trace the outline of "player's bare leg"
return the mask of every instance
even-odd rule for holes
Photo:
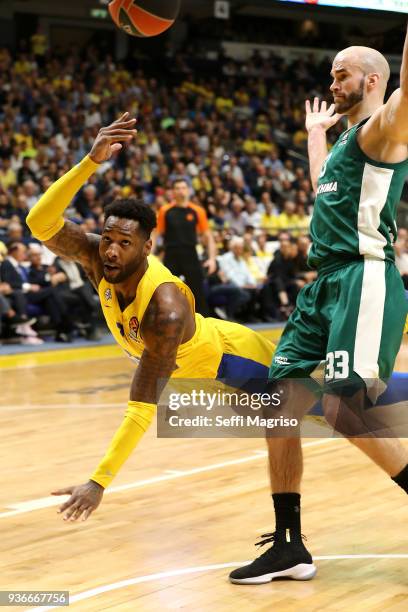
[[[386,438],[374,438],[355,437],[348,439],[351,443],[363,452],[375,463],[387,473],[390,477],[395,478],[408,464],[408,451],[398,439]]]
[[[230,575],[231,582],[242,584],[257,584],[268,582],[274,578],[284,576],[299,580],[309,580],[317,573],[311,556],[305,547],[302,540],[300,516],[300,487],[303,470],[303,461],[300,434],[300,428],[295,432],[281,428],[268,433],[267,441],[270,479],[275,513],[275,532],[263,535],[258,545],[273,543],[272,547],[267,550],[251,564],[233,571]],[[284,389],[283,400],[279,410],[280,415],[298,419],[299,425],[304,415],[316,402],[316,396],[303,386],[293,381],[280,381],[279,387]]]

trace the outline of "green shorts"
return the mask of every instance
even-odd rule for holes
[[[401,276],[392,262],[372,259],[362,259],[348,264],[337,270],[319,275],[315,282],[304,287],[298,296],[296,308],[290,317],[275,353],[269,373],[271,379],[308,377],[321,362],[325,362],[325,382],[329,384],[348,380],[387,379],[391,376],[401,341],[408,308]]]

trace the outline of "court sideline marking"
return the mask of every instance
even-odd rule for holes
[[[139,584],[176,576],[180,576],[202,572],[237,567],[250,563],[250,561],[231,562],[219,564],[180,569],[151,574],[125,580],[94,588],[72,596],[69,600],[70,605],[74,603],[116,590]],[[314,556],[314,560],[335,560],[358,559],[408,559],[408,554],[357,554],[353,555],[328,555]],[[26,612],[43,612],[55,609],[60,606],[40,606],[42,607],[30,608]]]
[[[181,478],[200,473],[207,472],[239,464],[258,460],[267,456],[267,451],[255,450],[252,455],[215,464],[212,464],[183,471],[172,471],[167,470],[161,475],[147,479],[127,484],[115,486],[107,489],[104,494],[110,494],[150,485],[165,481]],[[4,507],[10,509],[5,512],[0,512],[0,518],[6,518],[30,512],[37,510],[59,505],[63,503],[60,498],[53,496],[44,497],[12,504],[8,504]],[[310,447],[328,443],[329,442],[341,440],[341,438],[328,438],[304,443],[302,447]]]

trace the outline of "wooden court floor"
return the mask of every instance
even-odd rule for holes
[[[226,578],[232,569],[259,554],[253,544],[259,535],[273,530],[273,513],[268,484],[265,445],[262,439],[201,439],[179,440],[157,439],[154,425],[116,479],[96,513],[85,523],[64,523],[56,513],[58,501],[50,497],[50,490],[86,481],[103,454],[111,436],[123,417],[133,365],[112,346],[92,352],[54,356],[42,357],[37,367],[33,358],[0,370],[1,406],[0,570],[0,590],[70,590],[72,610],[97,611],[140,611],[175,610],[215,612],[243,611],[406,611],[408,607],[408,558],[407,497],[390,479],[345,440],[304,440],[305,468],[303,491],[303,531],[318,566],[318,576],[311,582],[280,581],[258,586],[231,585]],[[399,355],[398,370],[408,371],[408,345],[404,344]],[[18,609],[38,610],[33,606]]]

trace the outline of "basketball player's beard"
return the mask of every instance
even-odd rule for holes
[[[132,275],[136,273],[140,266],[140,262],[134,263],[133,263],[118,269],[119,270],[115,275],[114,273],[106,274],[106,271],[104,269],[104,278],[108,283],[113,284],[117,284],[122,283],[128,280]]]
[[[335,103],[335,113],[345,114],[358,104],[364,99],[364,76],[360,81],[359,88],[353,92],[352,92],[340,102]]]

